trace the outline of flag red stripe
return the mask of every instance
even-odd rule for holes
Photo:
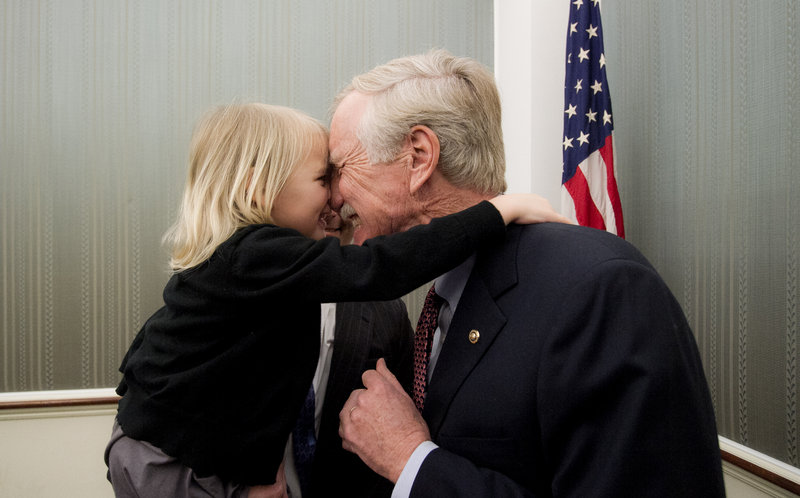
[[[597,208],[592,199],[589,189],[588,183],[582,171],[579,167],[573,176],[564,185],[572,198],[575,209],[577,222],[581,225],[605,230],[606,226],[601,213]]]
[[[604,146],[599,149],[602,158],[606,166],[607,176],[607,193],[612,205],[613,210],[616,223],[616,231],[618,236],[625,238],[623,217],[620,199],[615,175],[613,155],[613,141],[610,134],[606,139]]]

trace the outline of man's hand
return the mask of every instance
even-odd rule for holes
[[[430,439],[429,430],[421,415],[394,375],[387,368],[385,360],[381,358],[377,361],[376,369],[364,372],[362,379],[365,388],[353,391],[340,413],[339,433],[343,441],[343,448],[357,454],[371,469],[393,482],[397,481],[406,463],[419,444]]]

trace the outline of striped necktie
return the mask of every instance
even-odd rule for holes
[[[302,496],[310,496],[309,488],[311,480],[311,471],[313,463],[316,446],[315,423],[315,393],[312,385],[309,390],[303,405],[296,425],[292,433],[292,437],[295,465],[301,490]]]

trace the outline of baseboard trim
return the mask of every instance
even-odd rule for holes
[[[721,455],[723,460],[783,489],[800,496],[800,469],[791,466],[757,451],[728,439],[720,436],[719,438]]]
[[[64,390],[54,391],[39,391],[4,393],[0,393],[0,410],[8,410],[44,408],[58,408],[103,405],[118,403],[119,397],[113,388],[103,388],[99,389]]]

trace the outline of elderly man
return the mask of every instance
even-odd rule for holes
[[[714,414],[694,338],[680,307],[656,271],[634,247],[619,238],[598,230],[559,224],[509,227],[506,240],[437,279],[422,315],[415,343],[415,400],[407,395],[383,361],[362,376],[365,388],[353,391],[339,416],[343,446],[395,484],[393,496],[703,496],[724,496]],[[339,172],[332,188],[334,207],[355,224],[354,242],[402,230],[474,204],[506,190],[499,98],[491,73],[475,61],[434,50],[428,54],[397,59],[355,78],[336,100],[331,126],[330,159]]]

